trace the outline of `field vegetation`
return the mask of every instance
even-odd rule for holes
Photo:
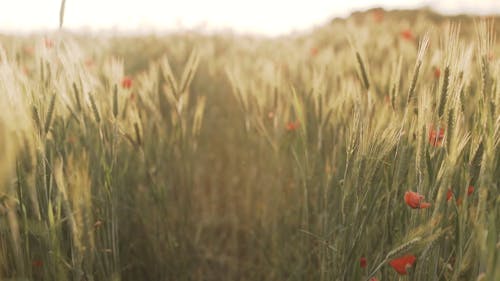
[[[446,18],[426,10],[389,12],[377,9],[338,19],[308,32],[273,38],[220,33],[211,35],[189,32],[159,36],[108,36],[71,34],[63,31],[44,35],[0,37],[0,280],[113,280],[327,280],[500,281],[500,47],[496,40],[498,19],[475,19],[465,16]]]

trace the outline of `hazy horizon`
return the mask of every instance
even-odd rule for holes
[[[194,29],[207,31],[222,30],[231,30],[235,32],[265,35],[279,35],[311,28],[322,24],[335,17],[345,17],[355,11],[364,10],[376,7],[382,7],[386,9],[410,9],[428,7],[439,13],[448,14],[466,13],[471,14],[500,14],[500,1],[490,0],[444,0],[440,1],[420,0],[409,0],[404,3],[394,0],[373,1],[369,0],[354,0],[347,3],[326,3],[326,1],[316,0],[288,2],[282,0],[272,1],[256,0],[250,3],[241,1],[215,0],[210,1],[188,0],[171,5],[159,3],[153,0],[133,1],[107,0],[109,1],[91,0],[80,2],[66,0],[64,29],[76,31],[158,32]],[[0,32],[9,33],[51,31],[58,29],[60,0],[37,1],[33,0],[19,0],[2,7],[0,14]]]

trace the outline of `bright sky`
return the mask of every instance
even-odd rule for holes
[[[361,0],[162,0],[66,0],[66,11],[64,27],[70,29],[108,30],[113,29],[124,31],[154,30],[158,31],[200,27],[210,30],[219,29],[231,29],[236,31],[272,35],[282,34],[296,30],[306,29],[325,22],[336,16],[347,16],[351,11],[379,6],[390,8],[410,8],[426,5],[444,13],[456,13],[460,12],[486,14],[500,13],[500,0]],[[58,28],[59,10],[61,0],[0,0],[0,32],[33,31]]]

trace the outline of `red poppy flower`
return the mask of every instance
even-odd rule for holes
[[[473,186],[469,186],[467,192],[468,196],[471,196],[473,194],[474,190],[475,190]]]
[[[372,15],[373,17],[374,22],[375,22],[379,23],[383,21],[384,17],[384,13],[383,10],[375,10]]]
[[[405,31],[404,29],[401,33],[402,38],[408,41],[410,41],[414,40],[414,36],[411,30],[407,29]]]
[[[316,56],[317,55],[319,51],[316,47],[312,47],[310,50],[310,52],[312,56]]]
[[[300,124],[299,121],[291,121],[286,124],[286,130],[289,131],[294,131],[298,128]]]
[[[434,77],[438,79],[439,77],[440,79],[441,72],[439,68],[437,66],[434,71]]]
[[[132,78],[131,78],[127,76],[123,78],[121,83],[123,88],[128,89],[132,87]]]
[[[427,208],[431,206],[431,204],[426,202],[422,202],[424,198],[424,196],[419,194],[419,193],[411,191],[407,191],[404,196],[405,201],[407,205],[414,209],[423,209]]]
[[[43,265],[43,261],[41,260],[33,260],[32,262],[32,266],[35,267],[42,267]]]
[[[391,104],[391,99],[389,95],[386,95],[384,98],[385,103],[389,105]]]
[[[85,66],[90,68],[91,67],[95,64],[94,63],[93,59],[89,58],[90,59],[85,60],[84,65],[85,63]]]
[[[456,202],[457,206],[460,206],[461,205],[463,200],[461,199],[463,198],[458,197],[460,198],[457,198]]]
[[[33,55],[35,51],[33,47],[29,46],[27,46],[23,48],[24,53],[31,56]]]
[[[433,127],[431,127],[429,133],[429,140],[430,144],[436,147],[439,146],[441,146],[444,138],[444,132],[445,134],[444,128],[440,128],[439,131],[439,135],[437,132]]]
[[[448,189],[446,197],[448,202],[450,199],[451,201],[452,196],[453,198],[453,193],[451,189]]]
[[[368,280],[370,281],[380,281],[375,277],[373,277]]]
[[[367,264],[367,259],[365,257],[361,257],[360,260],[360,267],[362,268],[366,268]]]
[[[54,44],[53,41],[47,38],[46,39],[45,37],[44,42],[45,47],[49,49],[53,47]]]
[[[23,74],[27,76],[31,75],[30,74],[30,71],[28,67],[24,66],[22,69]]]
[[[416,261],[416,257],[413,255],[407,255],[394,259],[389,262],[389,264],[397,273],[401,275],[405,275],[408,274],[407,269],[411,268],[414,264]]]

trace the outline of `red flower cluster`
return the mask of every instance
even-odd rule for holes
[[[451,201],[452,196],[453,198],[453,193],[451,189],[448,189],[446,197],[448,202],[450,199]]]
[[[429,133],[429,143],[435,147],[441,146],[444,138],[444,132],[445,134],[444,128],[440,128],[438,134],[437,130],[432,127],[431,126]]]
[[[360,258],[360,267],[362,268],[366,268],[367,264],[367,260],[364,256]]]
[[[318,48],[314,47],[313,46],[310,50],[310,52],[311,56],[315,56],[317,55],[319,51]]]
[[[44,44],[47,49],[49,49],[53,47],[54,46],[54,42],[50,39],[46,38],[44,40]]]
[[[291,121],[286,124],[286,130],[290,132],[293,131],[297,130],[298,129],[300,125],[299,121]]]
[[[475,190],[473,186],[469,186],[467,190],[467,195],[470,196],[473,194],[474,190]]]
[[[448,202],[449,201],[450,201],[453,196],[453,191],[450,189],[448,189],[446,197]],[[474,190],[475,190],[473,186],[469,186],[467,190],[467,195],[470,196],[473,194]],[[462,202],[462,198],[458,197],[456,201],[456,203],[459,207],[460,206]]]
[[[41,260],[33,260],[32,262],[32,266],[35,267],[42,267],[43,265],[43,261]]]
[[[122,79],[121,84],[124,89],[130,89],[132,86],[132,82],[133,82],[132,78],[131,78],[127,76],[126,76]]]
[[[90,58],[84,61],[85,66],[89,68],[93,66],[94,66],[94,63],[93,59]]]
[[[379,23],[383,21],[384,17],[384,11],[382,10],[377,10],[373,11],[372,15],[374,22],[375,22]]]
[[[33,47],[29,46],[26,46],[23,48],[23,52],[27,55],[32,56],[34,55],[35,49]]]
[[[407,205],[414,209],[423,209],[427,208],[431,206],[431,204],[426,202],[422,202],[424,198],[424,196],[416,192],[410,191],[409,191],[405,193],[404,198],[405,201]]]
[[[439,67],[435,67],[434,72],[434,77],[437,79],[439,79],[441,74],[440,68]]]
[[[409,41],[413,41],[415,39],[413,34],[411,30],[407,29],[401,32],[401,37],[405,40]]]
[[[416,258],[415,256],[410,254],[411,255],[407,255],[391,260],[389,264],[397,273],[401,275],[405,275],[408,274],[408,269],[412,267],[415,263],[416,262]]]
[[[366,256],[365,258],[364,256],[360,258],[360,267],[364,269],[365,268],[367,267],[367,261]],[[368,280],[371,281],[379,281],[376,277],[372,277]]]

